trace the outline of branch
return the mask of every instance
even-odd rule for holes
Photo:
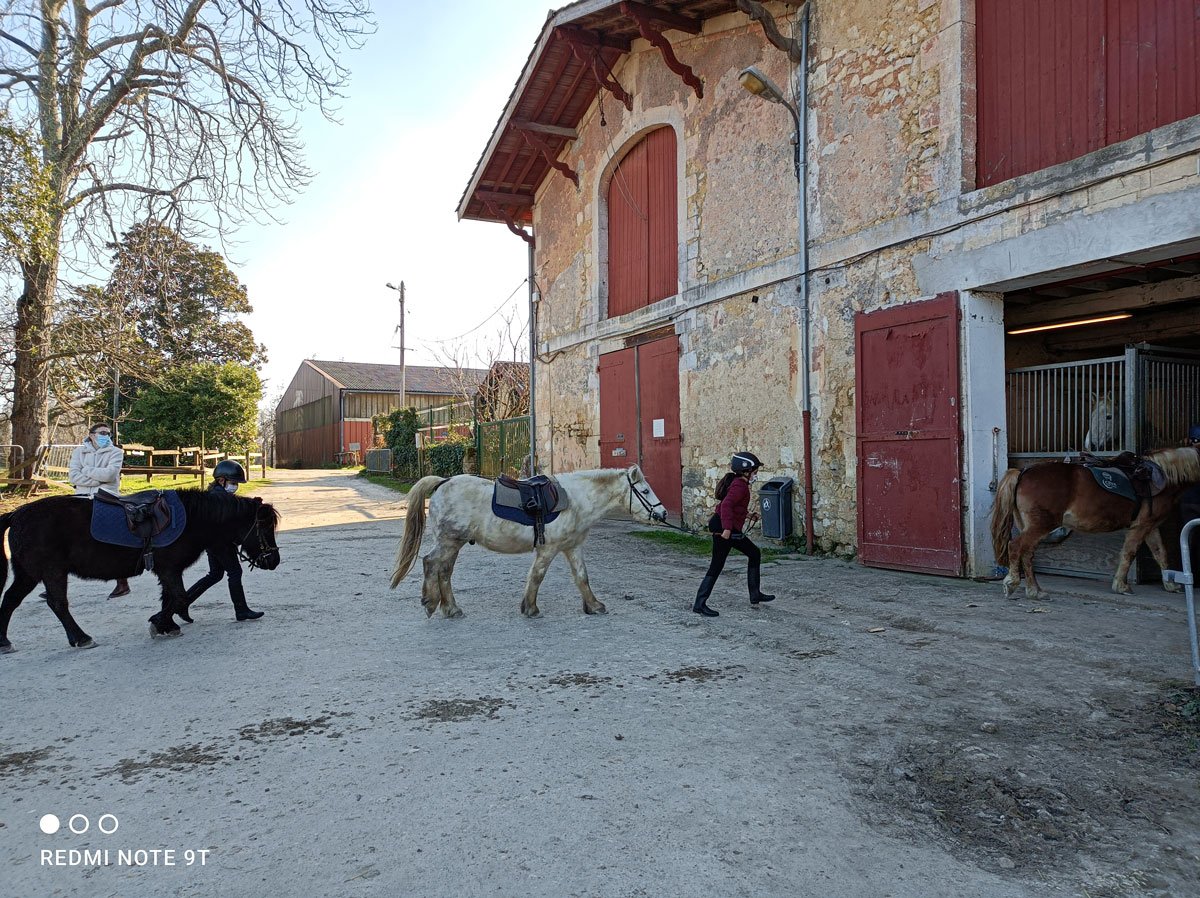
[[[5,30],[0,29],[0,36],[28,52],[32,56],[36,58],[39,52],[31,46]]]
[[[169,188],[153,188],[142,185],[127,183],[95,184],[80,191],[65,202],[64,208],[68,210],[88,198],[99,194],[117,191],[123,191],[158,197],[168,197],[175,198],[185,187],[194,182],[204,180],[203,176],[195,175]]]

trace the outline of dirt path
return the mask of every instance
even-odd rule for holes
[[[104,584],[71,584],[76,617],[102,646],[74,651],[44,605],[29,599],[12,621],[16,654],[0,658],[0,893],[7,895],[263,895],[794,896],[874,898],[1109,898],[1200,894],[1199,727],[1184,718],[1189,668],[1182,602],[1144,586],[1132,600],[1081,590],[1079,584],[1039,605],[1001,599],[999,586],[869,570],[837,561],[803,560],[768,566],[763,577],[781,596],[772,606],[750,610],[733,563],[712,600],[723,616],[710,622],[686,611],[706,562],[652,547],[615,522],[596,529],[587,547],[593,585],[612,613],[586,618],[561,560],[542,587],[542,619],[528,622],[516,612],[528,560],[464,549],[454,581],[464,620],[425,619],[414,574],[392,593],[386,581],[402,526],[402,496],[335,472],[285,472],[263,494],[285,513],[282,568],[245,577],[251,604],[267,613],[262,622],[236,624],[222,584],[204,596],[183,639],[152,643],[144,627],[157,589],[142,577],[127,600],[104,602]],[[175,864],[130,866],[117,850],[173,849]],[[42,863],[46,849],[105,851],[66,867]],[[38,830],[47,812],[64,822],[53,836]],[[73,813],[91,821],[87,834],[67,832]],[[120,821],[112,836],[96,829],[103,813]]]

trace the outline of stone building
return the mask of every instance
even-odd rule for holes
[[[691,522],[702,521],[731,450],[749,449],[765,461],[765,473],[796,479],[796,521],[808,521],[819,547],[890,567],[969,575],[990,574],[994,563],[986,524],[996,478],[1006,466],[1080,447],[1098,399],[1126,397],[1118,416],[1137,418],[1133,356],[1109,382],[1085,365],[1122,356],[1138,342],[1169,348],[1182,373],[1168,398],[1178,409],[1155,430],[1167,442],[1200,411],[1198,300],[1200,296],[1200,27],[1195,0],[1057,3],[1052,0],[679,0],[636,3],[581,0],[550,14],[462,198],[459,217],[503,222],[530,241],[537,296],[536,418],[538,463],[547,471],[641,462],[663,500]],[[747,91],[772,80],[800,115]]]

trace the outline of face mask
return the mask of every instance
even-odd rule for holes
[[[111,437],[107,435],[98,435],[95,437],[96,445],[100,448],[105,448],[111,445]]]
[[[226,483],[224,488],[226,492],[231,493],[236,493],[238,488],[238,484],[234,483]]]
[[[756,481],[757,483],[758,478],[757,474],[753,474],[749,479],[749,483],[753,485]]]

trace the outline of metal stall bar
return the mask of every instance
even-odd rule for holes
[[[1181,584],[1184,588],[1194,680],[1195,685],[1200,686],[1200,644],[1198,640],[1194,599],[1194,576],[1190,548],[1190,538],[1193,531],[1200,526],[1200,519],[1192,519],[1183,528],[1180,537],[1182,571],[1162,571],[1164,585],[1171,583]]]

